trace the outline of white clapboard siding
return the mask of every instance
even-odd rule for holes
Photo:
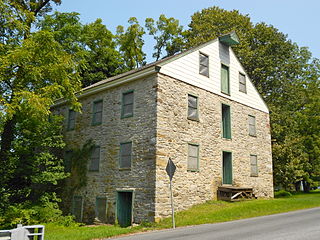
[[[268,108],[246,74],[243,68],[231,48],[221,44],[218,40],[197,49],[197,48],[193,51],[168,63],[164,63],[159,71],[162,73],[187,83],[204,89],[232,100],[262,111],[269,113]],[[230,96],[221,93],[221,80],[220,78],[221,64],[229,65],[230,81]],[[199,51],[209,56],[209,77],[199,74]],[[247,93],[239,92],[239,73],[240,72],[246,75],[246,79]]]

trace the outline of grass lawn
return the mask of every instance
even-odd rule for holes
[[[286,197],[269,200],[258,200],[238,202],[209,201],[203,204],[197,205],[185,211],[178,212],[176,215],[176,226],[184,226],[208,223],[214,223],[234,220],[272,214],[291,211],[301,209],[316,207],[320,207],[320,191],[307,194],[298,194],[291,197]],[[85,226],[81,227],[63,227],[52,224],[46,224],[46,231],[45,235],[46,240],[85,240],[105,238],[117,235],[157,229],[170,228],[171,226],[171,218],[167,218],[157,224],[152,224],[148,227],[142,226],[123,228],[110,225],[89,227]]]

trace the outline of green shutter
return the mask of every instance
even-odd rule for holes
[[[96,200],[96,210],[95,208],[96,219],[103,223],[106,223],[107,221],[107,201],[106,197],[97,197]]]
[[[91,154],[91,158],[90,161],[91,159],[89,166],[89,171],[99,171],[100,157],[100,147],[98,146],[96,146],[93,150]]]
[[[232,153],[230,152],[223,152],[223,184],[232,184]]]
[[[199,145],[195,144],[188,144],[188,158],[187,169],[191,171],[197,171],[199,167]]]
[[[134,96],[134,92],[131,90],[122,94],[122,99],[121,114],[121,118],[123,118],[132,117],[133,115]]]
[[[229,77],[229,67],[226,66],[222,64],[221,67],[221,92],[226,94],[230,94]]]
[[[74,130],[75,126],[75,119],[76,115],[75,111],[74,111],[70,109],[69,108],[68,117],[67,130]]]
[[[222,128],[223,138],[231,139],[231,115],[230,106],[223,104],[222,105]]]
[[[80,222],[82,221],[83,209],[83,200],[82,196],[74,196],[73,198],[72,205],[72,209],[71,214],[75,216],[75,220],[78,222]]]
[[[122,168],[131,168],[131,164],[132,146],[132,142],[129,142],[125,143],[121,143],[120,146],[120,158],[119,167]]]
[[[98,125],[102,123],[102,116],[103,106],[103,102],[102,100],[98,100],[93,103],[93,110],[92,121],[92,125]]]
[[[198,98],[194,96],[190,95],[188,95],[188,119],[194,120],[198,120],[199,116],[198,115]]]

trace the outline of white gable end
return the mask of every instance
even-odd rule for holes
[[[228,47],[220,43],[216,40],[202,47],[196,49],[191,52],[168,63],[164,62],[159,72],[198,87],[219,95],[248,106],[268,113],[268,108],[246,74],[243,68],[231,48]],[[230,96],[221,92],[221,63],[229,67],[230,85]],[[209,56],[209,77],[199,74],[199,56],[200,52]],[[239,73],[245,74],[246,78],[246,86],[247,92],[245,93],[239,91]]]

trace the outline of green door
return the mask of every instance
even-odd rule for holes
[[[231,152],[223,152],[223,184],[232,184],[232,156]]]
[[[117,211],[117,216],[118,222],[121,227],[126,227],[131,225],[132,217],[132,192],[118,192]]]

